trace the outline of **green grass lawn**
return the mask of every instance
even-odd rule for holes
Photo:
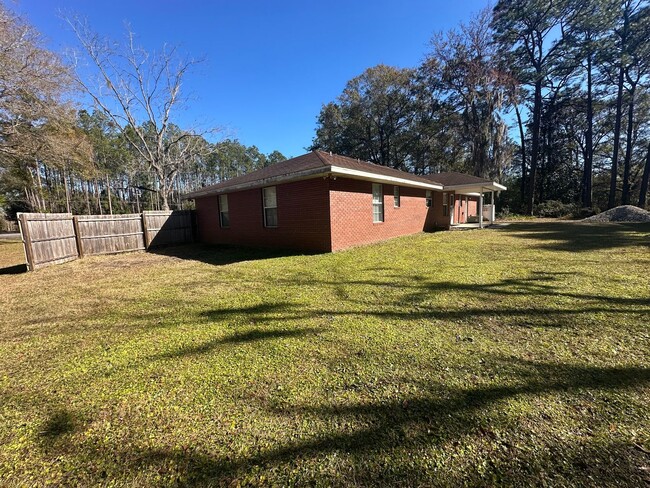
[[[0,485],[159,486],[198,485],[392,485],[641,486],[650,481],[650,226],[525,222],[494,230],[422,234],[333,254],[310,256],[284,256],[262,251],[242,251],[196,245],[162,251],[90,258],[23,274],[20,243],[0,240]]]

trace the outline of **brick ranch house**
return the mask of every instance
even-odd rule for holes
[[[424,176],[415,175],[383,166],[321,151],[314,151],[190,193],[185,198],[195,200],[199,239],[203,242],[216,244],[289,248],[307,251],[330,252],[404,235],[449,228],[458,225],[482,227],[494,221],[494,192],[507,189],[495,182],[459,173],[442,173]],[[490,205],[484,205],[483,196],[488,191],[491,196]]]

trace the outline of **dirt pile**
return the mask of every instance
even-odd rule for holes
[[[601,213],[582,220],[582,222],[598,223],[609,222],[650,222],[650,212],[635,206],[629,205],[623,205],[608,210]]]

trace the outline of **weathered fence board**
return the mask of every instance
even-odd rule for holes
[[[154,247],[163,245],[174,244],[188,243],[193,241],[193,235],[192,216],[191,211],[145,211],[142,215],[146,247]]]
[[[19,225],[22,236],[28,269],[32,271],[46,265],[60,263],[89,255],[108,254],[142,250],[163,245],[188,243],[193,241],[193,219],[191,211],[153,211],[140,214],[112,215],[88,215],[74,216],[70,214],[41,214],[29,213],[19,214]]]
[[[142,218],[140,214],[126,214],[124,215],[105,215],[75,216],[77,236],[77,242],[80,256],[117,253],[140,250],[145,250],[145,242],[142,224]]]
[[[52,264],[57,264],[77,259],[78,255],[75,232],[72,214],[63,213],[55,214],[20,213],[18,216],[28,269],[32,271],[41,267]]]

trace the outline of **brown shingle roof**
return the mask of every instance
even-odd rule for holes
[[[491,180],[486,179],[462,173],[454,172],[441,172],[443,173],[430,174],[423,177],[441,184],[445,186],[467,185],[476,184],[492,184]]]
[[[314,151],[309,153],[263,168],[241,176],[235,177],[217,184],[202,188],[186,195],[185,198],[194,198],[223,192],[231,188],[262,186],[268,183],[268,179],[289,179],[293,176],[298,177],[312,177],[329,172],[332,166],[384,176],[404,179],[418,183],[433,184],[440,184],[434,179],[416,175],[384,166],[322,151]]]
[[[385,176],[400,178],[423,183],[440,183],[433,179],[429,179],[422,176],[417,175],[385,166],[343,156],[320,151],[314,151],[330,165],[353,170],[363,171]]]

